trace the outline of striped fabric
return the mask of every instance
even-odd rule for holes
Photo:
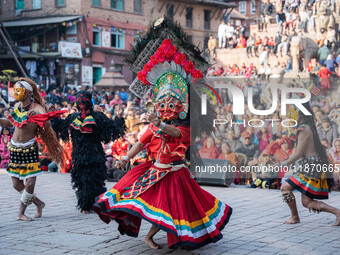
[[[91,115],[89,115],[82,121],[77,118],[71,123],[71,127],[78,130],[82,133],[92,133],[92,127],[86,127],[89,125],[95,125],[96,123],[94,119]]]
[[[7,117],[10,122],[15,126],[18,127],[22,127],[23,125],[28,123],[28,120],[27,111],[22,112],[17,108]]]
[[[150,169],[154,166],[149,163],[144,163],[131,170],[109,191],[99,196],[96,203],[93,208],[104,222],[108,223],[112,220],[116,220],[119,224],[119,230],[121,234],[125,234],[137,237],[142,219],[146,220],[167,233],[168,241],[168,246],[171,248],[181,247],[189,250],[201,247],[209,243],[218,241],[223,237],[221,233],[222,230],[228,222],[233,209],[201,188],[190,176],[188,170],[184,167],[177,171],[170,172],[144,192],[137,197],[133,198],[123,198],[122,195],[127,184],[135,180],[144,173],[146,169]]]
[[[15,177],[21,180],[23,180],[27,178],[34,177],[40,175],[41,175],[41,170],[39,161],[35,163],[20,164],[9,163],[7,167],[7,171],[10,176]]]
[[[288,183],[297,190],[309,197],[313,199],[328,199],[328,186],[327,181],[323,174],[322,178],[318,179],[315,179],[309,178],[304,175],[300,173],[296,173],[287,180]]]

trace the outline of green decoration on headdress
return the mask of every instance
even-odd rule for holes
[[[188,87],[186,82],[182,76],[177,73],[172,71],[168,71],[161,75],[157,81],[156,85],[153,88],[153,102],[155,103],[164,97],[168,95],[173,97],[179,100],[183,105],[188,103]]]

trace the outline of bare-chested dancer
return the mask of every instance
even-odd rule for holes
[[[15,126],[14,134],[8,146],[10,153],[10,159],[7,170],[12,179],[13,186],[17,191],[21,193],[20,206],[17,219],[25,221],[32,221],[33,219],[25,215],[26,208],[33,202],[37,208],[37,212],[34,218],[40,218],[42,215],[42,211],[46,204],[34,194],[36,180],[36,176],[41,175],[41,171],[39,161],[38,146],[35,137],[39,134],[49,149],[52,158],[60,152],[58,141],[55,136],[48,123],[44,129],[40,127],[35,123],[28,122],[28,117],[32,115],[42,114],[46,113],[45,105],[37,90],[36,84],[28,78],[21,78],[14,86],[14,97],[19,102],[15,104],[13,112],[9,115],[7,120],[4,118],[0,119],[0,125],[7,127],[11,127]]]
[[[328,192],[330,184],[332,181],[332,170],[328,162],[327,156],[323,146],[321,144],[314,122],[313,116],[306,116],[296,110],[295,114],[298,126],[293,135],[294,140],[297,140],[297,145],[296,152],[287,160],[283,162],[283,165],[290,165],[296,162],[296,166],[297,172],[292,176],[282,185],[281,189],[283,201],[287,203],[291,212],[291,217],[283,223],[288,224],[295,224],[300,222],[300,220],[293,191],[296,189],[302,193],[302,205],[310,210],[310,212],[326,212],[334,214],[336,217],[336,222],[332,226],[340,226],[340,210],[316,199],[328,199]],[[311,114],[311,111],[308,103],[304,104],[304,106]],[[323,171],[317,171],[322,169]]]

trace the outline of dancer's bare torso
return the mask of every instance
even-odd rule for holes
[[[17,142],[24,143],[32,139],[36,136],[37,128],[38,127],[37,124],[33,123],[28,123],[20,127],[15,127],[14,133],[12,139]],[[46,113],[45,109],[40,105],[37,104],[37,105],[31,107],[28,114],[32,114],[33,115],[37,114]],[[20,107],[20,103],[19,103],[15,105],[15,108]]]

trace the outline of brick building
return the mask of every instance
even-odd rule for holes
[[[258,18],[261,6],[261,0],[248,0],[246,1],[236,1],[235,4],[237,6],[235,9],[242,14],[246,16],[247,16],[246,27],[249,28],[251,27],[249,26],[256,24],[256,21]]]
[[[206,43],[210,34],[216,34],[221,19],[236,6],[228,0],[182,0],[178,1],[168,0],[47,0],[14,0],[14,1],[0,1],[0,20],[6,28],[29,72],[35,79],[49,84],[54,83],[58,84],[63,83],[73,86],[80,85],[91,85],[97,82],[109,67],[112,60],[128,82],[132,82],[134,76],[124,64],[122,60],[128,53],[130,47],[146,30],[152,21],[165,15],[180,23],[185,30],[190,40],[202,49]],[[1,62],[0,69],[7,68],[19,70],[5,45],[1,40],[0,55]]]

